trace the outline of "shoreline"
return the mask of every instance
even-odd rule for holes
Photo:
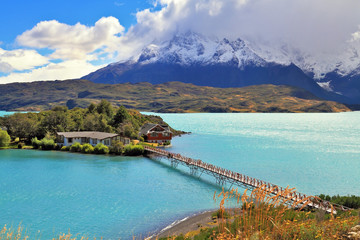
[[[159,231],[144,239],[149,240],[151,240],[160,238],[164,238],[172,236],[177,236],[182,234],[184,235],[191,232],[199,230],[202,228],[207,227],[215,227],[208,224],[211,222],[213,222],[212,215],[215,212],[219,210],[217,209],[213,209],[211,210],[207,210],[190,215],[182,219],[177,220],[168,225]]]

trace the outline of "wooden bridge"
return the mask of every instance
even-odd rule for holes
[[[336,214],[338,210],[346,211],[351,209],[347,207],[332,203],[294,191],[288,191],[288,189],[254,178],[229,170],[198,160],[186,157],[179,154],[148,146],[144,146],[145,151],[165,157],[171,161],[171,166],[175,168],[177,167],[179,163],[190,168],[190,173],[193,175],[199,175],[199,178],[204,172],[216,178],[216,184],[223,185],[226,183],[252,189],[257,188],[263,188],[267,193],[280,196],[287,199],[292,207],[299,207],[299,208],[305,204],[310,207],[322,210]]]

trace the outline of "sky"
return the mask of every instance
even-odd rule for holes
[[[0,8],[0,84],[15,82],[24,82],[46,80],[59,80],[79,78],[112,62],[123,61],[137,54],[148,44],[161,42],[169,39],[175,34],[191,30],[207,36],[222,38],[241,38],[254,43],[266,45],[281,49],[288,46],[303,53],[318,56],[316,61],[324,61],[334,56],[334,60],[342,52],[350,51],[352,56],[360,54],[360,0],[142,0],[50,0],[1,0]]]

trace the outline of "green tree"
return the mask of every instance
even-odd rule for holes
[[[119,125],[123,123],[127,120],[131,118],[131,117],[127,110],[124,106],[120,106],[117,111],[113,119],[113,124],[112,124],[115,128],[119,127]]]
[[[103,99],[97,106],[96,109],[99,114],[103,114],[107,116],[110,120],[113,116],[114,112],[114,110],[112,106],[108,101]]]
[[[45,112],[44,117],[41,123],[41,125],[43,129],[43,131],[47,132],[51,132],[53,134],[57,133],[55,132],[60,132],[69,131],[73,129],[74,124],[70,117],[68,113],[63,111],[47,111],[49,112]]]
[[[21,139],[25,139],[29,142],[31,138],[35,137],[39,132],[39,121],[37,115],[33,113],[16,113],[12,115],[10,115],[5,117],[5,122],[4,124],[8,130],[8,132],[13,138],[18,137]]]
[[[96,105],[93,103],[91,103],[88,107],[88,112],[90,113],[94,113],[96,109]]]
[[[7,147],[9,144],[11,139],[9,133],[8,135],[7,131],[0,129],[0,147]]]

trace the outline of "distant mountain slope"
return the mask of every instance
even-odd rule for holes
[[[304,88],[321,98],[344,102],[352,102],[346,96],[342,96],[332,92],[327,91],[322,88],[310,77],[295,65],[290,62],[281,64],[267,61],[252,50],[245,42],[240,39],[234,41],[230,41],[226,39],[220,40],[208,38],[192,32],[175,36],[172,40],[165,42],[160,45],[150,45],[143,50],[141,54],[125,62],[113,63],[82,78],[98,83],[108,83],[112,84],[129,82],[134,83],[146,81],[153,84],[157,84],[172,81],[178,81],[186,83],[192,83],[201,86],[208,86],[225,88],[230,87],[240,87],[263,84],[287,85]]]
[[[0,110],[45,110],[57,105],[66,105],[70,108],[79,107],[87,107],[90,102],[97,102],[101,99],[106,99],[115,105],[121,105],[143,111],[166,112],[333,112],[350,111],[345,105],[320,99],[304,89],[288,86],[260,85],[241,88],[222,88],[204,87],[178,82],[170,82],[162,84],[153,85],[149,83],[125,84],[98,84],[85,80],[69,80],[65,81],[55,81],[24,83],[17,83],[1,85],[0,92]]]

